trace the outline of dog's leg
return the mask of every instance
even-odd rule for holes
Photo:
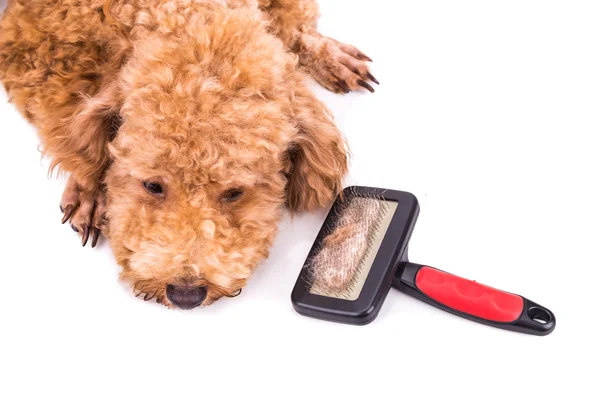
[[[119,123],[117,104],[115,97],[115,85],[110,84],[99,91],[96,95],[78,99],[78,95],[71,95],[66,99],[75,99],[58,104],[55,109],[38,113],[31,113],[31,117],[38,129],[44,155],[50,159],[50,170],[57,168],[70,175],[60,203],[60,208],[63,213],[62,224],[69,223],[79,233],[84,247],[91,236],[92,248],[96,245],[103,227],[104,218],[104,198],[103,179],[109,163],[108,144],[118,129]],[[11,91],[17,105],[36,100],[36,96],[30,97],[21,89]],[[57,93],[62,95],[66,92],[60,91],[64,86],[60,86]]]
[[[272,32],[280,38],[299,58],[299,62],[303,69],[307,72],[324,87],[336,93],[347,93],[352,90],[365,89],[373,93],[372,83],[380,84],[369,71],[367,64],[371,59],[354,46],[342,43],[318,33],[316,27],[318,16],[318,8],[316,0],[259,0],[260,9],[267,14]]]
[[[52,166],[58,166],[64,171],[70,172],[70,176],[64,191],[60,206],[63,216],[62,220],[63,224],[69,221],[74,230],[80,233],[84,247],[91,235],[94,248],[104,225],[105,192],[102,182],[109,163],[108,144],[118,129],[119,123],[115,85],[109,85],[94,96],[80,102],[74,109],[67,107],[64,111],[64,117],[44,125],[40,131],[46,150],[52,157]]]
[[[104,199],[103,178],[109,162],[108,151],[108,142],[118,128],[119,120],[112,98],[112,88],[108,90],[101,90],[96,96],[77,101],[68,101],[60,104],[48,112],[38,113],[29,112],[28,104],[35,104],[39,97],[20,89],[10,91],[13,100],[22,113],[37,126],[44,155],[51,159],[50,170],[57,168],[70,175],[59,207],[63,213],[62,220],[63,224],[70,221],[71,226],[80,234],[84,247],[91,235],[92,248],[96,245],[103,227]],[[76,98],[76,95],[69,95],[68,99]],[[58,93],[63,96],[66,91]]]

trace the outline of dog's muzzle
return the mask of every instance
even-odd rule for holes
[[[200,306],[207,296],[207,291],[206,287],[202,286],[176,285],[170,284],[167,285],[166,294],[171,303],[181,309],[188,310]]]

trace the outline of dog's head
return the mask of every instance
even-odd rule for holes
[[[134,291],[147,299],[154,298],[165,305],[187,308],[210,304],[222,296],[233,296],[241,290],[253,270],[269,253],[284,207],[300,211],[327,206],[341,188],[341,181],[347,169],[345,146],[325,107],[309,92],[296,68],[295,58],[254,19],[238,16],[235,21],[213,21],[183,35],[153,36],[137,44],[129,60],[116,80],[108,84],[88,105],[87,118],[101,118],[105,125],[121,122],[110,144],[111,163],[105,180],[107,193],[107,235],[119,264],[123,267],[122,277],[133,285]]]

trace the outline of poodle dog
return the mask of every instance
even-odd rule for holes
[[[292,212],[309,211],[328,206],[340,190],[347,171],[348,149],[327,108],[310,92],[304,81],[305,71],[331,92],[344,93],[362,88],[372,92],[371,81],[377,83],[365,64],[371,60],[356,48],[320,35],[315,28],[318,15],[316,0],[10,0],[0,22],[0,78],[12,102],[38,132],[44,153],[51,161],[51,169],[70,174],[60,203],[63,224],[69,221],[86,246],[89,237],[94,248],[101,234],[106,237],[121,269],[121,278],[132,286],[135,294],[173,308],[189,309],[210,304],[223,296],[234,297],[242,288],[254,269],[267,257],[286,206]]]

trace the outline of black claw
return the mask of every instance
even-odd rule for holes
[[[348,91],[342,86],[338,84],[335,86],[338,88],[340,92],[344,93],[348,93]]]
[[[148,301],[152,299],[156,294],[156,292],[152,294],[147,293],[144,297],[143,299],[144,301]]]
[[[62,220],[62,224],[66,223],[71,217],[72,216],[74,212],[74,207],[71,205],[67,205],[64,211],[64,215]]]
[[[358,56],[359,59],[371,62],[373,62],[373,60],[371,58],[360,52],[359,51]]]
[[[374,90],[369,84],[362,80],[358,80],[357,83],[361,86],[368,90],[372,93],[374,93]]]
[[[378,85],[379,85],[379,82],[371,73],[367,73],[367,77],[372,81]]]
[[[59,205],[61,213],[64,213],[64,210],[62,206],[63,205]]]
[[[71,224],[71,228],[76,232],[79,233],[79,230],[75,225]]]
[[[346,92],[346,94],[350,92],[350,90],[346,83],[342,81],[338,81],[338,85],[345,94]]]
[[[84,228],[83,234],[82,237],[82,246],[85,247],[89,238],[89,232],[90,234],[89,226],[86,225]]]
[[[98,242],[100,234],[100,229],[94,227],[92,231],[92,245],[91,243],[92,248],[95,248]]]

